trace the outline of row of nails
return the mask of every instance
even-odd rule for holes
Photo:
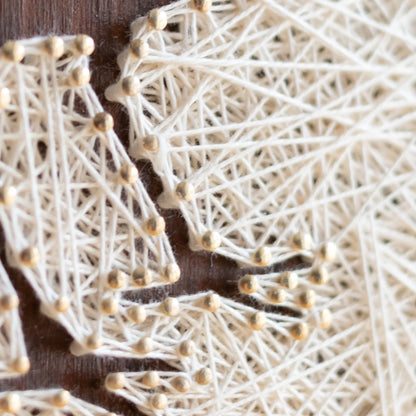
[[[105,380],[105,385],[108,390],[113,391],[119,390],[125,388],[125,377],[123,373],[109,373]],[[187,393],[192,387],[190,379],[186,376],[178,375],[173,378],[170,383],[171,387],[176,391],[180,393]],[[152,370],[147,372],[141,377],[139,381],[145,388],[152,389],[157,388],[160,384],[160,377],[158,372]],[[213,376],[212,372],[207,366],[206,368],[202,368],[195,373],[193,378],[198,385],[205,386],[212,382]],[[158,392],[160,393],[153,394],[150,399],[150,406],[156,410],[162,410],[166,408],[168,404],[168,398],[166,394]]]

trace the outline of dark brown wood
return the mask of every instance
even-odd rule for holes
[[[0,0],[0,45],[7,40],[50,34],[66,34],[85,33],[91,35],[96,40],[96,50],[92,57],[92,83],[105,108],[113,114],[116,121],[115,130],[123,142],[127,142],[128,120],[124,110],[118,105],[104,100],[104,89],[117,78],[116,56],[128,42],[130,24],[138,15],[142,15],[152,8],[166,4],[168,0]],[[0,391],[15,389],[36,389],[61,387],[67,389],[74,395],[117,413],[127,415],[140,414],[133,405],[106,392],[102,385],[106,374],[112,371],[139,371],[143,369],[162,369],[165,364],[149,360],[128,360],[90,356],[74,357],[67,351],[72,339],[62,327],[40,314],[38,301],[30,287],[21,275],[15,270],[7,268],[21,299],[21,313],[26,341],[32,365],[31,370],[27,376],[0,382]],[[238,298],[236,281],[248,270],[242,270],[233,262],[216,255],[190,251],[187,244],[187,232],[185,223],[177,210],[161,211],[167,221],[167,231],[182,270],[182,278],[178,283],[167,289],[144,291],[139,295],[142,301],[161,299],[169,294],[178,295],[212,289],[225,296]],[[138,164],[144,184],[155,201],[161,190],[161,184],[148,162]],[[275,266],[273,270],[280,270],[284,265]],[[3,249],[1,257],[7,267]],[[250,298],[239,298],[244,302],[250,302]]]

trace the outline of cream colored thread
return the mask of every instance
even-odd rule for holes
[[[152,409],[151,398],[155,393],[167,394],[168,402],[165,415],[220,414],[240,411],[243,415],[249,399],[252,407],[260,406],[256,414],[276,414],[279,409],[283,409],[284,403],[276,400],[274,383],[278,383],[283,396],[287,397],[301,380],[293,379],[293,385],[284,387],[284,376],[289,380],[296,377],[296,367],[310,360],[319,348],[322,339],[319,335],[322,331],[316,329],[315,314],[319,308],[305,314],[302,318],[295,318],[278,313],[265,313],[265,326],[260,330],[256,331],[250,328],[249,318],[258,310],[221,296],[221,307],[213,313],[205,310],[203,301],[206,297],[206,292],[195,295],[185,295],[178,298],[181,308],[177,317],[166,316],[160,309],[159,302],[146,305],[148,316],[145,322],[137,327],[137,339],[146,334],[155,341],[155,350],[146,357],[163,359],[178,370],[177,372],[159,372],[160,383],[152,390],[142,382],[146,372],[132,373],[124,373],[124,386],[112,392],[134,402],[142,412],[150,415],[159,414]],[[290,334],[291,327],[298,322],[307,322],[310,329],[310,338],[306,341],[294,341]],[[171,384],[176,376],[182,376],[190,380],[190,390],[185,393],[178,392]],[[184,357],[179,354],[178,349],[182,342],[188,340],[195,341],[195,353],[188,357]],[[205,385],[199,384],[197,374],[202,368],[208,368],[212,373],[212,380]],[[250,387],[250,394],[240,395]]]
[[[328,334],[313,331],[306,343],[305,353],[314,351],[313,342],[318,339],[315,358],[323,361],[302,367],[300,360],[280,376],[287,384],[272,383],[276,400],[274,408],[257,407],[259,414],[332,414],[341,408],[358,415],[405,414],[413,412],[415,396],[415,358],[412,323],[416,289],[414,277],[416,227],[414,215],[416,154],[414,141],[416,94],[415,88],[416,36],[412,21],[413,5],[399,1],[356,2],[319,0],[313,3],[294,1],[216,1],[208,14],[198,13],[187,0],[164,7],[169,22],[177,31],[149,32],[144,17],[132,24],[132,40],[143,38],[150,46],[148,55],[141,60],[122,52],[119,58],[122,77],[134,75],[141,79],[141,94],[133,98],[120,94],[115,85],[107,90],[108,97],[123,103],[129,111],[131,123],[130,151],[134,157],[150,158],[165,187],[159,203],[167,207],[180,207],[188,225],[191,248],[202,249],[201,236],[207,231],[218,231],[222,245],[214,251],[246,264],[253,264],[253,254],[259,247],[270,245],[273,263],[300,254],[310,261],[318,254],[321,242],[334,240],[339,250],[335,265],[330,267],[331,281],[320,292],[324,308],[329,306],[334,313],[333,328]],[[302,253],[290,246],[292,237],[297,232],[310,232],[313,242],[312,248]],[[192,184],[196,192],[190,202],[180,201],[175,194],[176,187],[182,180]],[[153,134],[159,138],[159,152],[150,152],[142,147],[142,138]],[[311,381],[311,394],[302,394],[297,384],[303,376]],[[306,271],[299,271],[301,280],[310,285]],[[260,301],[266,301],[265,294],[259,291]],[[232,407],[221,406],[222,415]],[[267,386],[260,394],[267,397]],[[339,384],[330,384],[339,376]]]
[[[397,107],[388,97],[390,91],[397,93],[395,77],[410,81],[413,75],[406,67],[415,60],[406,47],[416,43],[411,33],[402,29],[392,30],[377,7],[361,12],[360,1],[353,5],[343,2],[335,7],[331,1],[320,0],[315,8],[302,2],[246,1],[219,1],[206,15],[194,9],[192,2],[182,0],[164,8],[170,24],[179,26],[179,31],[152,31],[145,17],[137,19],[132,26],[132,40],[142,39],[150,44],[150,54],[139,60],[126,51],[119,56],[121,78],[136,75],[142,80],[142,93],[133,98],[120,93],[116,84],[107,90],[108,97],[126,104],[132,125],[131,146],[132,155],[151,159],[164,184],[164,193],[159,200],[163,206],[180,207],[189,227],[191,248],[202,249],[201,236],[208,230],[219,231],[223,244],[215,251],[243,263],[254,264],[252,253],[264,245],[271,245],[272,263],[296,255],[290,246],[291,235],[300,230],[310,232],[316,242],[327,240],[340,231],[342,222],[322,220],[336,200],[351,212],[374,186],[372,179],[353,198],[354,184],[343,185],[343,176],[350,180],[348,166],[337,166],[338,162],[348,163],[349,152],[358,153],[362,143],[368,142],[379,152],[384,151],[389,136],[382,130],[391,117],[372,123],[374,107],[366,98],[368,93],[387,98],[377,111],[385,112]],[[185,179],[195,187],[195,196],[190,203],[180,202],[175,193],[176,185]],[[141,140],[149,134],[155,134],[163,144],[156,153],[144,150]],[[406,6],[400,9],[390,1],[385,1],[385,16],[406,16]],[[359,48],[366,43],[376,45],[373,59],[360,57]],[[389,44],[380,40],[390,36],[394,45],[405,53],[393,52],[389,65],[383,57],[390,56]],[[409,139],[408,129],[399,130],[400,143]],[[356,44],[343,35],[349,24]],[[403,98],[401,108],[407,111],[408,101]],[[343,173],[338,181],[333,180],[338,172]],[[328,25],[327,16],[335,22]],[[368,121],[356,123],[359,118]]]
[[[59,407],[54,404],[55,397],[63,391],[55,389],[53,390],[31,390],[11,392],[20,404],[19,409],[15,414],[18,416],[24,416],[33,414],[33,412],[41,416],[46,416],[52,414],[59,416],[64,416],[68,414],[76,416],[107,416],[110,414],[104,409],[77,398],[72,395],[68,403],[65,407]],[[0,402],[7,396],[10,392],[0,392]]]
[[[59,60],[46,52],[43,46],[46,38],[36,38],[18,42],[24,46],[26,61],[16,64],[0,58],[0,84],[10,89],[11,103],[4,109],[0,109],[0,186],[13,186],[16,190],[16,198],[8,206],[0,205],[0,220],[6,236],[9,262],[19,267],[34,289],[41,302],[43,312],[60,322],[74,338],[73,353],[80,354],[91,352],[109,354],[113,351],[121,356],[130,337],[128,330],[119,324],[121,311],[107,316],[105,312],[113,312],[117,308],[100,308],[102,298],[113,297],[118,303],[125,291],[137,290],[128,277],[125,285],[115,290],[108,285],[107,274],[116,268],[129,276],[136,267],[142,266],[149,269],[153,276],[152,286],[165,285],[164,269],[169,264],[175,263],[173,253],[165,233],[150,237],[146,231],[146,220],[159,215],[140,180],[123,183],[119,176],[119,168],[133,164],[111,127],[112,123],[109,117],[100,116],[100,129],[94,127],[93,118],[103,110],[91,86],[73,86],[67,82],[74,68],[88,67],[88,57],[70,52],[76,36],[62,37],[67,53]],[[29,258],[20,254],[29,248],[37,255]],[[85,113],[81,113],[74,103],[77,99],[85,108]],[[124,336],[117,341],[115,330]]]
[[[21,375],[15,365],[17,359],[23,357],[27,357],[27,353],[20,321],[18,305],[10,309],[2,307],[0,303],[0,379]],[[0,263],[0,299],[6,296],[16,297],[17,295],[1,262]]]

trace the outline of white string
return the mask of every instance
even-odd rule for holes
[[[44,311],[59,320],[78,342],[73,351],[81,354],[104,342],[95,352],[115,357],[158,358],[165,361],[190,381],[190,391],[179,394],[171,388],[175,372],[161,372],[162,385],[150,391],[142,385],[143,373],[124,373],[123,387],[117,390],[149,414],[239,414],[318,414],[389,415],[412,414],[416,397],[414,317],[415,212],[414,79],[414,39],[411,3],[394,1],[360,2],[278,2],[264,1],[217,2],[210,13],[201,16],[183,0],[166,8],[171,30],[152,32],[146,17],[133,24],[133,38],[146,38],[151,46],[149,56],[141,62],[126,53],[121,56],[122,78],[134,74],[141,76],[142,92],[131,99],[120,95],[121,82],[108,94],[127,103],[132,122],[132,150],[151,158],[165,185],[164,204],[181,207],[196,248],[201,246],[201,235],[208,230],[218,231],[223,240],[218,252],[252,265],[254,250],[268,246],[275,261],[299,254],[288,243],[298,230],[312,234],[314,245],[301,253],[317,267],[320,241],[335,240],[339,248],[338,261],[330,267],[331,283],[316,291],[317,307],[301,311],[294,304],[301,289],[310,288],[310,266],[298,271],[300,287],[287,294],[286,305],[300,314],[293,318],[274,309],[267,313],[264,328],[255,332],[249,324],[256,309],[224,298],[217,312],[208,312],[201,304],[207,294],[180,297],[170,317],[165,302],[143,306],[147,316],[142,323],[134,322],[131,311],[137,304],[122,298],[122,291],[133,289],[131,281],[121,290],[108,290],[107,273],[115,267],[129,274],[139,265],[147,266],[161,285],[164,265],[174,260],[165,236],[149,237],[144,230],[143,220],[157,214],[140,182],[121,186],[117,170],[130,161],[114,134],[93,131],[91,117],[102,109],[90,87],[68,87],[67,80],[76,65],[86,65],[86,58],[72,51],[74,38],[64,38],[68,55],[57,61],[43,51],[44,39],[27,40],[25,64],[1,63],[0,82],[11,91],[11,103],[0,111],[2,133],[0,166],[2,193],[7,185],[17,188],[16,201],[0,210],[11,261],[23,270],[42,302]],[[252,296],[262,303],[270,303],[269,290],[281,286],[279,275],[269,273],[257,277],[261,287]],[[191,202],[179,202],[173,190],[184,179],[197,190]],[[292,341],[293,325],[306,321],[312,332],[304,341]],[[187,359],[177,356],[180,343],[189,338],[196,343],[196,353]],[[31,268],[22,264],[26,247],[37,247],[40,260]],[[159,137],[159,150],[152,157],[141,140],[149,133]],[[118,304],[118,312],[104,315],[101,301],[111,294]],[[329,331],[322,331],[322,310],[333,310],[333,325]],[[205,386],[198,383],[198,370],[209,367],[213,379]],[[68,311],[57,313],[55,302],[65,296],[71,301]],[[155,409],[166,400],[166,409]],[[99,339],[85,339],[94,333]]]
[[[0,309],[0,379],[21,375],[16,367],[16,360],[21,359],[26,359],[27,355],[18,308],[18,297],[1,262],[0,263],[0,298],[1,302]]]
[[[220,298],[221,307],[213,313],[204,309],[204,300],[208,293],[177,298],[180,308],[176,316],[170,317],[161,313],[159,304],[146,305],[148,319],[140,326],[143,334],[152,338],[161,354],[150,354],[151,357],[163,358],[172,366],[177,368],[178,372],[160,371],[161,382],[156,386],[149,386],[142,380],[146,372],[117,374],[123,380],[116,389],[111,389],[134,403],[147,414],[159,414],[152,405],[152,396],[162,393],[168,398],[168,406],[162,414],[171,415],[235,414],[243,414],[249,404],[253,414],[277,414],[289,409],[296,410],[296,406],[289,404],[294,390],[302,398],[312,393],[301,387],[305,382],[316,383],[320,373],[340,364],[363,352],[363,344],[343,351],[338,357],[332,357],[322,361],[321,354],[325,351],[348,344],[347,334],[359,332],[360,326],[347,329],[346,334],[336,336],[325,343],[321,342],[323,332],[319,327],[318,308],[313,312],[305,311],[301,319],[275,312],[265,313],[266,320],[264,328],[255,332],[249,324],[250,318],[258,310],[226,298]],[[292,341],[289,328],[299,321],[308,322],[312,332],[307,342]],[[311,408],[316,410],[319,397],[324,397],[326,391],[341,380],[341,375],[329,380],[313,393],[315,398]],[[173,381],[178,376],[185,377],[190,383],[190,390],[181,394],[175,389]],[[203,368],[208,368],[212,373],[212,381],[207,385],[200,385],[197,380],[197,372]],[[195,343],[195,353],[189,357],[181,356],[180,345],[189,339]],[[340,392],[336,400],[346,401],[345,392]],[[278,390],[280,397],[279,401],[276,395]],[[289,307],[295,303],[289,302]]]
[[[74,71],[81,69],[88,71],[88,58],[75,49],[76,36],[61,38],[65,55],[58,59],[49,55],[45,49],[47,38],[38,38],[18,43],[26,49],[24,63],[11,62],[5,58],[0,59],[0,86],[9,90],[10,101],[0,112],[0,184],[3,191],[13,189],[16,194],[12,202],[0,205],[0,217],[7,241],[9,262],[21,269],[39,297],[44,312],[61,323],[75,339],[74,352],[83,353],[91,351],[92,347],[103,343],[102,353],[122,352],[126,329],[116,312],[107,315],[102,306],[103,299],[112,298],[114,310],[125,291],[139,290],[130,276],[137,267],[146,268],[153,280],[148,287],[167,284],[164,271],[166,265],[176,263],[165,232],[152,236],[147,231],[147,220],[159,215],[135,171],[132,184],[124,184],[118,171],[125,166],[135,169],[114,132],[100,132],[93,126],[93,117],[103,110],[87,79],[81,86],[74,85]],[[108,281],[108,273],[118,269],[126,281],[118,288],[112,288]],[[35,251],[32,255],[33,264],[27,264],[21,256],[28,247]],[[88,340],[92,334],[95,340]]]
[[[381,0],[367,1],[328,1],[220,0],[204,15],[187,0],[164,7],[169,25],[164,31],[155,31],[151,19],[141,17],[132,24],[132,45],[119,56],[120,81],[108,89],[107,96],[126,105],[131,121],[130,148],[132,156],[151,160],[165,187],[159,203],[167,207],[179,207],[187,223],[192,249],[204,249],[203,234],[211,229],[221,236],[221,245],[215,251],[245,264],[255,264],[254,252],[261,246],[269,247],[273,263],[297,255],[290,245],[293,235],[300,231],[312,234],[314,243],[307,259],[313,258],[321,241],[337,242],[340,257],[331,270],[331,283],[320,292],[323,307],[333,310],[334,324],[329,336],[316,330],[302,347],[306,354],[319,350],[317,361],[282,358],[276,368],[294,363],[284,378],[282,394],[278,383],[265,383],[275,388],[271,408],[260,402],[268,395],[267,387],[257,403],[253,382],[241,380],[243,395],[219,396],[219,414],[233,414],[234,406],[245,403],[235,414],[310,414],[397,415],[413,413],[416,398],[414,316],[416,287],[414,278],[416,225],[415,210],[415,92],[416,36],[413,20],[416,10],[412,1]],[[253,296],[261,302],[268,302],[267,291],[276,274],[257,276],[262,286]],[[141,91],[131,97],[122,87],[123,80],[133,75],[141,80]],[[186,203],[174,190],[184,180],[195,188],[194,197]],[[139,58],[131,51],[139,38],[149,44],[149,54]],[[157,152],[145,148],[148,135],[156,135],[160,143]],[[224,336],[217,328],[209,334],[223,342],[236,334]],[[261,348],[266,355],[280,344]],[[207,413],[217,414],[213,402]],[[254,381],[258,373],[249,374]],[[246,408],[252,402],[258,407]]]
[[[19,416],[30,416],[34,414],[43,415],[57,415],[90,416],[107,416],[114,415],[99,407],[91,404],[75,397],[72,397],[65,391],[57,389],[44,390],[5,392],[0,393],[0,411],[5,414],[13,413]],[[7,413],[5,406],[12,404],[15,411]]]
[[[121,72],[120,82],[107,90],[108,97],[123,103],[128,109],[131,121],[131,155],[151,159],[164,184],[164,192],[159,202],[166,207],[180,207],[189,227],[191,248],[202,249],[201,237],[208,229],[220,233],[222,244],[216,251],[243,263],[254,264],[253,253],[261,246],[270,246],[273,262],[283,260],[296,254],[290,247],[291,236],[300,230],[313,234],[315,243],[335,238],[349,220],[355,217],[363,203],[380,182],[380,176],[409,142],[414,119],[410,109],[416,103],[412,92],[415,36],[410,23],[412,14],[410,3],[390,0],[371,2],[371,7],[361,2],[339,2],[336,7],[331,1],[308,3],[293,1],[218,1],[206,15],[196,10],[188,0],[164,7],[170,27],[162,31],[154,31],[145,16],[132,24],[132,40],[148,41],[150,53],[140,60],[126,49],[119,57]],[[191,202],[181,202],[175,193],[176,184],[186,179],[195,189],[195,196]],[[141,92],[133,96],[126,95],[120,84],[127,76],[135,76],[141,80]],[[143,138],[150,134],[156,135],[160,142],[160,151],[153,152],[143,148]],[[362,181],[363,172],[373,172]],[[393,150],[390,141],[393,133],[395,139]]]

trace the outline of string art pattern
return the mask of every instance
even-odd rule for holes
[[[2,204],[0,218],[6,236],[9,262],[20,269],[33,287],[41,302],[43,311],[63,325],[74,338],[73,353],[80,354],[95,350],[99,353],[120,355],[132,353],[127,341],[133,336],[124,324],[128,311],[118,306],[124,292],[178,281],[180,273],[164,230],[166,222],[158,213],[139,178],[139,173],[113,131],[113,118],[104,112],[89,83],[88,55],[94,50],[92,38],[81,35],[63,38],[54,37],[7,43],[3,46],[0,67],[0,78],[3,108],[0,112],[0,172]]]
[[[151,160],[165,187],[159,203],[166,207],[180,207],[188,226],[191,248],[212,250],[246,264],[266,265],[301,253],[309,264],[315,257],[333,258],[332,242],[340,248],[338,258],[330,273],[332,280],[324,290],[328,296],[324,304],[337,316],[330,336],[322,335],[319,352],[307,371],[323,369],[314,382],[298,373],[304,385],[282,402],[282,414],[337,414],[347,410],[352,414],[412,414],[416,397],[414,330],[415,283],[413,276],[415,258],[415,135],[415,54],[414,9],[410,2],[382,1],[322,1],[311,3],[292,1],[193,1],[183,0],[140,18],[132,25],[132,39],[128,49],[119,56],[121,80],[106,91],[109,98],[125,104],[131,119],[130,150],[132,156]],[[254,276],[263,289],[277,278],[273,274]],[[265,289],[253,296],[265,300]],[[252,394],[251,384],[246,383],[246,395]],[[314,347],[308,341],[302,348]],[[258,414],[271,414],[262,408]]]
[[[18,309],[19,303],[19,299],[1,262],[0,263],[0,379],[20,375],[28,372],[30,367],[30,363],[27,357],[26,349]]]
[[[322,383],[326,386],[304,402],[305,383],[318,386],[320,374],[342,360],[348,360],[353,351],[346,351],[319,364],[322,347],[322,335],[330,326],[331,314],[319,306],[311,312],[307,311],[314,306],[315,300],[310,297],[301,304],[306,312],[294,315],[282,314],[275,310],[267,313],[212,293],[178,297],[176,306],[164,315],[157,311],[159,305],[145,305],[149,317],[141,327],[145,333],[160,344],[159,351],[165,350],[164,358],[174,371],[114,373],[109,374],[106,379],[106,387],[111,391],[135,403],[141,411],[148,415],[202,415],[279,414],[300,409],[311,411],[319,406],[326,390],[341,377],[334,374]],[[350,393],[343,391],[335,394],[342,408],[350,399]],[[298,341],[307,339],[310,334],[307,343]],[[295,306],[292,301],[286,305]],[[294,276],[288,281],[293,282]],[[280,287],[274,284],[276,290]]]
[[[39,415],[44,416],[53,414],[55,416],[64,416],[68,415],[75,416],[116,416],[108,412],[103,409],[71,396],[69,392],[65,390],[48,390],[38,391],[8,392],[0,393],[0,411],[9,414],[17,414],[23,416]]]
[[[246,264],[261,264],[255,253],[265,246],[270,253],[265,259],[274,263],[296,254],[291,248],[291,236],[300,231],[311,234],[315,245],[337,237],[362,208],[409,141],[413,118],[411,112],[415,37],[411,25],[413,10],[409,3],[386,1],[331,2],[322,0],[315,4],[296,1],[216,1],[210,9],[210,1],[183,1],[173,3],[149,18],[143,17],[134,22],[130,47],[119,56],[121,75],[119,82],[108,90],[107,96],[126,105],[131,121],[131,154],[136,157],[150,158],[164,185],[164,193],[159,202],[167,207],[180,207],[188,225],[192,249],[210,249]]]
[[[131,154],[151,159],[164,184],[163,205],[180,208],[188,224],[192,248],[214,250],[245,264],[267,265],[297,255],[304,260],[298,271],[244,276],[238,283],[248,305],[208,293],[183,296],[145,305],[131,301],[126,292],[152,285],[174,283],[181,275],[164,232],[164,223],[140,182],[138,172],[112,130],[112,118],[104,112],[90,86],[87,58],[94,47],[89,37],[44,38],[8,43],[3,47],[0,68],[0,152],[1,220],[7,241],[9,262],[22,270],[40,298],[44,312],[58,320],[74,336],[73,354],[91,352],[117,357],[158,358],[171,367],[171,371],[108,374],[106,388],[131,400],[148,415],[335,414],[368,415],[413,414],[416,399],[414,331],[416,297],[413,273],[415,258],[415,129],[414,12],[409,3],[389,1],[319,1],[314,4],[292,1],[181,1],[153,12],[133,24],[133,39],[128,49],[120,56],[121,78],[107,93],[127,106],[131,120]],[[99,414],[103,411],[60,392],[0,393],[0,406],[3,412],[26,415],[36,413]]]
[[[269,302],[295,307],[295,302],[306,312],[294,311],[292,316],[275,311],[266,313],[211,293],[179,298],[166,298],[163,302],[146,305],[137,304],[122,296],[125,290],[149,286],[158,269],[164,283],[177,281],[179,273],[172,257],[166,266],[163,261],[164,251],[155,254],[154,271],[140,265],[127,277],[123,235],[124,229],[112,215],[114,235],[101,216],[102,228],[92,226],[99,216],[95,210],[99,205],[121,211],[128,230],[135,229],[133,224],[142,212],[153,208],[142,188],[135,194],[123,190],[140,184],[133,168],[117,139],[110,131],[111,119],[104,114],[88,84],[87,58],[90,39],[82,37],[54,38],[7,43],[2,50],[5,67],[2,95],[7,98],[3,114],[4,141],[1,154],[2,192],[2,209],[0,216],[8,243],[10,261],[22,270],[41,300],[43,311],[64,324],[76,341],[72,350],[76,354],[92,351],[114,357],[159,358],[172,367],[172,372],[111,374],[106,379],[107,387],[124,395],[147,414],[188,412],[193,414],[220,411],[222,406],[243,412],[247,401],[239,398],[242,388],[259,376],[256,389],[258,393],[251,405],[253,412],[261,413],[286,407],[297,382],[290,385],[284,400],[276,401],[274,392],[264,390],[264,383],[283,380],[290,362],[288,352],[295,354],[314,327],[329,328],[328,312],[321,308],[308,312],[316,303],[315,292],[308,290],[297,293],[298,282],[295,273],[285,273],[267,283]],[[33,410],[30,392],[5,394],[1,401],[4,411],[21,415]],[[48,392],[48,401],[57,413],[61,407],[67,412],[75,412],[66,392],[60,392],[60,403]],[[86,252],[76,264],[65,260],[72,254],[71,233],[75,233],[77,249],[84,248]],[[254,276],[245,276],[240,283],[241,293],[253,294]],[[313,271],[309,266],[299,274],[300,286],[304,290]],[[331,260],[324,249],[315,261]],[[103,267],[101,260],[110,264],[102,275],[95,269]],[[145,221],[146,234],[158,234]],[[125,173],[124,166],[131,166],[132,181]],[[77,280],[85,291],[78,299]],[[299,248],[309,237],[299,234]],[[140,245],[133,258],[147,252]],[[117,254],[113,259],[106,247],[113,247]],[[43,87],[43,95],[31,90],[36,86]],[[280,349],[270,349],[277,339],[281,345]],[[305,360],[316,360],[316,349]],[[102,171],[106,174],[104,183],[98,179]],[[85,162],[93,160],[93,169]],[[100,257],[94,258],[98,246]],[[272,294],[280,289],[280,297]],[[41,112],[42,105],[49,111]],[[77,276],[79,269],[85,273]]]

